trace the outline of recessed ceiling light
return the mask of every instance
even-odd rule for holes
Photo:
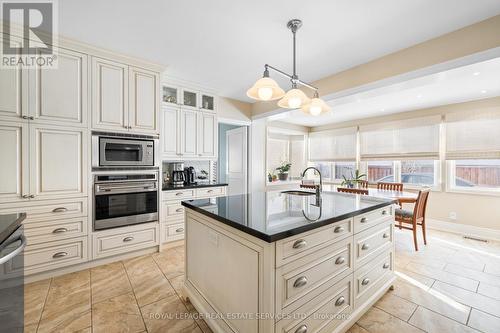
[[[487,90],[481,90],[482,95],[483,94],[486,94],[487,92]]]
[[[476,76],[480,75],[480,72],[474,72],[473,75]]]

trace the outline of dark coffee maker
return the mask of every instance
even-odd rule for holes
[[[185,169],[184,167],[185,181],[185,185],[191,185],[196,183],[196,173],[194,167],[186,167]]]

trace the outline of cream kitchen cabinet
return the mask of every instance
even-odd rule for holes
[[[180,155],[180,117],[181,111],[179,108],[171,107],[162,107],[161,120],[162,124],[161,129],[162,136],[161,137],[161,149],[162,157],[167,158],[178,158]]]
[[[197,152],[199,157],[203,157],[212,158],[216,157],[217,131],[217,120],[215,114],[206,112],[202,112],[198,114],[198,128],[197,132],[198,138],[198,143]]]
[[[181,152],[180,150],[181,157],[185,158],[189,157],[193,157],[197,156],[198,137],[199,133],[198,128],[198,111],[185,110],[181,110],[180,134]]]
[[[93,58],[92,64],[93,76],[92,86],[93,90],[93,115],[92,128],[116,131],[130,131],[151,134],[157,134],[159,130],[158,112],[159,106],[159,75],[154,72],[99,58]]]

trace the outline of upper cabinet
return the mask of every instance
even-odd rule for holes
[[[28,107],[27,103],[28,99],[26,91],[28,87],[28,73],[20,64],[14,68],[0,68],[0,118],[7,120],[15,120],[22,119],[23,116],[28,116]],[[1,35],[0,36],[0,43],[3,42]]]
[[[120,131],[129,131],[147,134],[159,134],[158,116],[159,112],[159,77],[158,73],[99,58],[93,58],[92,70],[93,74],[93,92],[92,96],[93,106],[93,119],[92,124],[93,128]]]
[[[168,105],[178,105],[180,101],[180,91],[177,87],[173,87],[165,85],[162,88],[162,102],[167,104]]]
[[[182,105],[186,108],[192,109],[195,110],[199,108],[199,103],[198,98],[199,100],[199,95],[196,91],[184,88],[183,87],[181,91],[182,99]]]
[[[199,101],[200,108],[204,111],[210,111],[215,112],[216,108],[216,99],[214,95],[206,94],[208,93],[201,93],[199,94],[200,98],[200,103]]]
[[[216,116],[212,113],[203,112],[198,115],[198,147],[197,152],[199,157],[215,157],[217,148],[216,146],[217,142],[217,123]]]

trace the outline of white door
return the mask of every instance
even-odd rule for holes
[[[247,174],[248,170],[247,161],[247,126],[226,131],[226,152],[227,156],[226,177],[228,184],[228,195],[231,195],[247,193]]]
[[[93,92],[92,96],[93,104],[93,127],[98,128],[114,130],[128,130],[129,124],[128,101],[128,66],[123,64],[102,59],[97,58],[93,58],[93,65],[92,84]]]
[[[159,130],[158,125],[159,83],[159,79],[156,73],[137,68],[131,67],[129,71],[130,97],[130,110],[129,119],[130,125],[134,131],[156,134]]]
[[[45,199],[53,197],[81,196],[86,194],[86,171],[87,141],[86,130],[68,129],[57,126],[30,124],[30,168],[31,172],[30,179],[30,194],[35,196],[35,199]]]
[[[0,127],[0,154],[1,158],[0,163],[0,201],[3,202],[21,200],[26,200],[29,195],[29,187],[28,172],[29,168],[28,141],[28,124],[24,123],[11,123],[5,122]],[[22,198],[26,195],[26,199]]]
[[[198,122],[198,111],[185,110],[181,110],[181,157],[190,157],[197,156],[197,152]]]
[[[180,123],[180,109],[172,107],[163,107],[162,110],[162,156],[165,158],[173,157],[175,158],[179,157],[180,153],[180,144],[179,139],[180,135],[179,131]]]
[[[58,69],[37,68],[34,73],[32,93],[33,92],[31,113],[35,120],[44,122],[57,123],[63,122],[65,125],[86,126],[87,118],[87,102],[88,72],[87,55],[64,49],[58,49]]]
[[[207,113],[203,112],[199,113],[198,128],[198,156],[203,157],[211,157],[211,158],[216,156],[217,128],[217,124],[216,115],[212,113]]]
[[[0,68],[0,117],[5,119],[18,120],[23,116],[28,116],[27,98],[28,78],[28,72],[20,64],[16,67],[10,68]],[[0,43],[4,42],[0,34]],[[10,42],[16,43],[15,39]]]

